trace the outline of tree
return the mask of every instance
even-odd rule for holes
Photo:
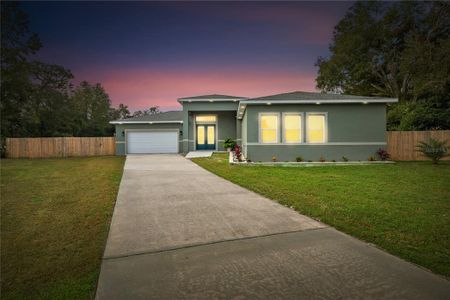
[[[27,59],[28,56],[37,52],[42,46],[37,34],[30,31],[26,14],[21,10],[16,2],[9,2],[3,1],[1,5],[1,79],[0,83],[1,97],[0,107],[1,113],[1,132],[2,138],[6,136],[17,136],[23,125],[24,125],[18,117],[24,113],[24,108],[28,103],[29,99],[29,95],[33,88],[30,76],[32,65]]]
[[[320,68],[316,80],[318,88],[325,92],[333,92],[372,96],[384,96],[398,98],[400,103],[390,106],[388,116],[388,128],[407,130],[416,129],[449,128],[450,110],[449,88],[450,78],[450,58],[448,51],[450,44],[449,34],[450,30],[450,4],[445,2],[409,2],[356,2],[334,29],[333,41],[330,47],[331,56],[329,58],[319,57],[315,64]],[[425,117],[419,113],[426,113]]]
[[[147,115],[151,115],[160,113],[159,106],[153,106],[146,110],[140,110],[136,111],[133,113],[133,117],[138,117]]]
[[[108,95],[99,83],[92,85],[86,81],[82,81],[78,87],[75,90],[71,98],[75,112],[75,125],[76,123],[75,135],[80,136],[100,136],[109,134],[111,130],[111,127],[109,123],[110,119],[110,112],[111,102]]]
[[[127,106],[121,103],[117,109],[113,107],[110,109],[110,113],[111,117],[110,118],[111,120],[124,119],[131,117],[130,112]]]

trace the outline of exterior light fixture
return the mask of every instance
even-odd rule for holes
[[[122,136],[125,136],[125,133],[126,132],[122,131]]]
[[[268,102],[267,105],[271,105],[271,102]]]

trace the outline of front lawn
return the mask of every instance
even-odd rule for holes
[[[192,159],[198,164],[208,170],[226,179],[293,208],[301,213],[312,217],[358,238],[375,244],[393,254],[430,269],[439,274],[450,276],[450,163],[446,162],[439,165],[433,165],[429,162],[402,162],[386,165],[299,167],[245,166],[229,165],[225,154],[216,154],[209,158]]]
[[[93,298],[116,195],[121,177],[124,159],[120,157],[93,157],[89,158],[22,160],[1,160],[1,259],[2,299],[89,299]]]

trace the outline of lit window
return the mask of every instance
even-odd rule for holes
[[[323,114],[311,114],[307,115],[307,132],[308,142],[311,143],[324,143],[326,140],[326,132],[325,115]]]
[[[301,114],[293,114],[289,113],[284,115],[283,118],[284,138],[284,142],[287,143],[301,143],[302,141],[302,135],[301,124],[302,120],[301,118]]]
[[[261,142],[264,143],[278,143],[278,114],[261,114],[260,119],[260,132]]]
[[[216,121],[216,116],[212,115],[200,115],[195,117],[196,123],[215,123]]]

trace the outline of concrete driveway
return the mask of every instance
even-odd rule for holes
[[[128,156],[126,162],[103,260],[97,292],[97,299],[302,299],[370,298],[377,299],[447,299],[450,294],[450,285],[449,281],[335,230],[329,227],[214,175],[179,155],[147,155],[143,156]]]

